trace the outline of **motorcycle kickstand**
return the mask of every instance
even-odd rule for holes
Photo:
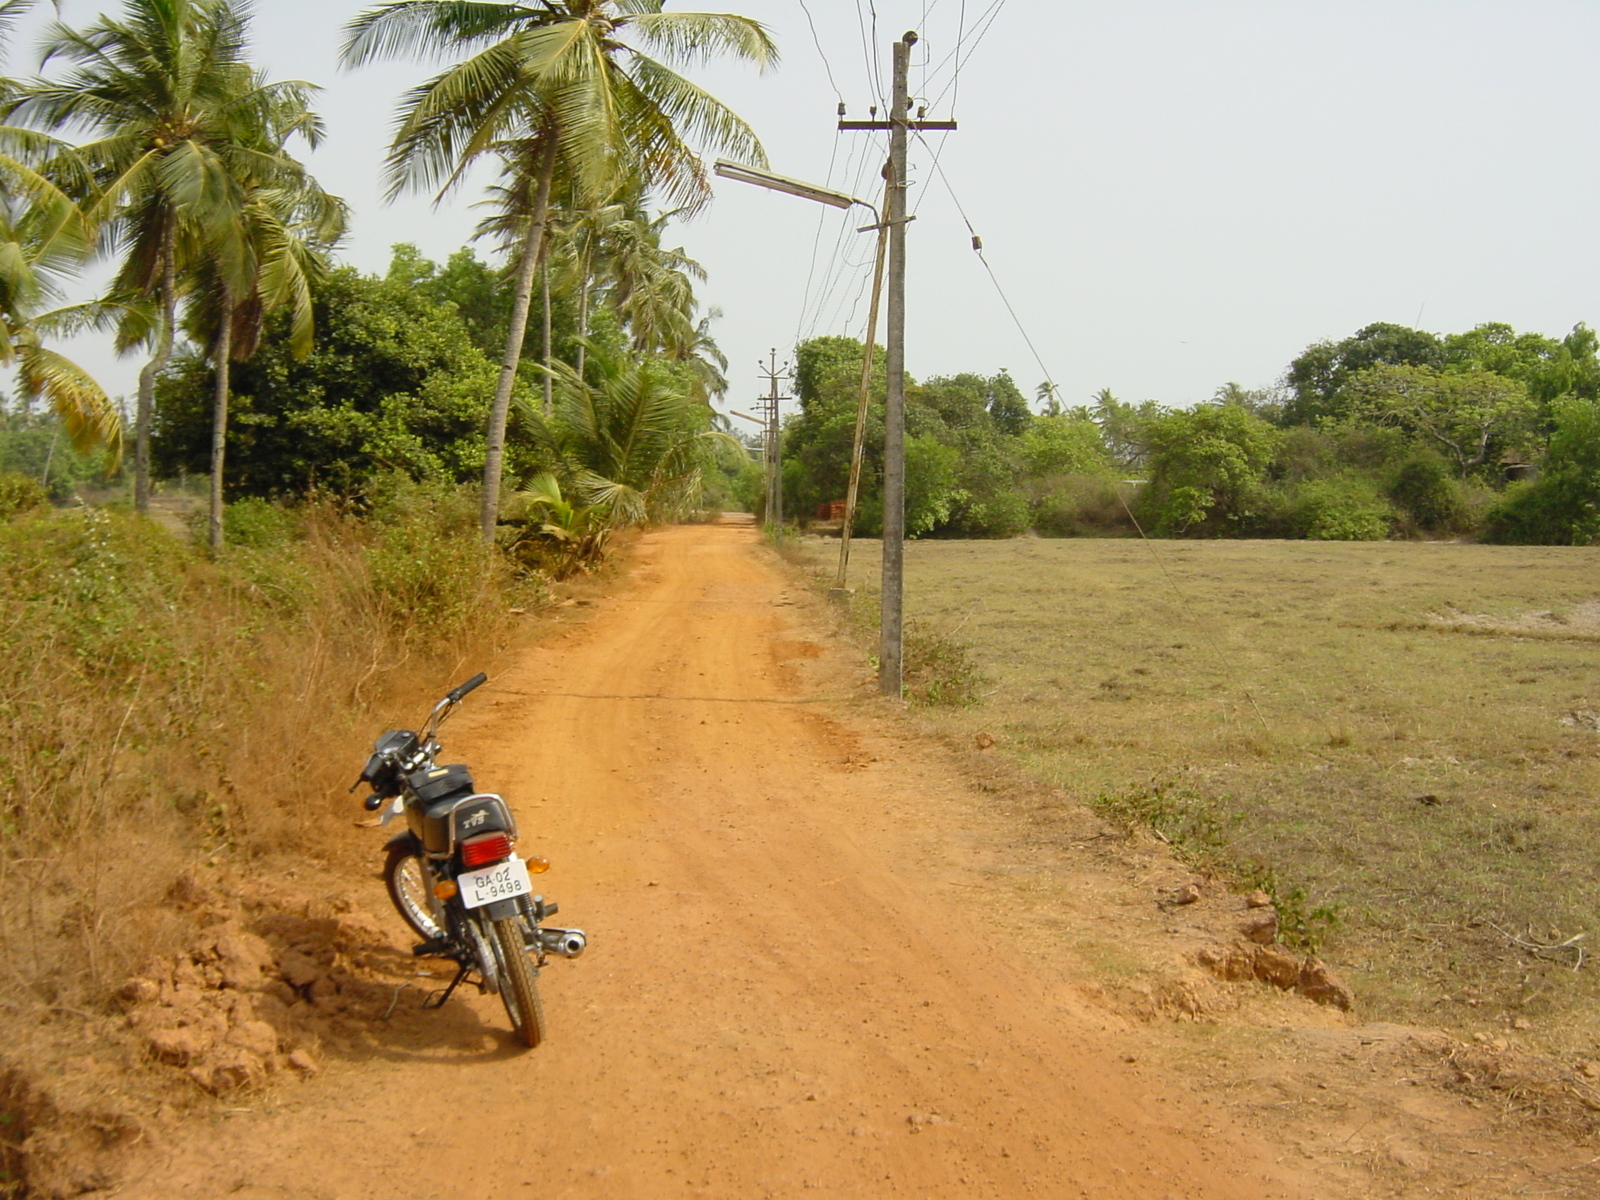
[[[471,971],[472,967],[470,963],[458,963],[458,969],[453,979],[435,1001],[432,996],[423,1000],[421,1007],[425,1010],[433,1010],[441,1008],[448,1000],[456,989]]]

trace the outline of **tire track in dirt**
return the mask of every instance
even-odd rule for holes
[[[839,1196],[1225,1198],[1309,1195],[1244,1134],[1171,1104],[1160,1078],[1125,1065],[1088,1011],[1030,971],[980,905],[958,903],[959,859],[975,851],[950,798],[962,784],[843,715],[841,678],[822,653],[749,527],[701,526],[658,530],[639,543],[632,588],[604,602],[593,620],[522,654],[445,730],[446,758],[470,761],[480,785],[507,793],[523,827],[523,848],[555,863],[540,882],[593,941],[584,960],[554,963],[540,977],[552,1039],[535,1052],[516,1052],[494,998],[456,998],[432,1021],[379,1030],[371,1051],[297,1088],[285,1088],[157,1155],[122,1195],[355,1200],[359,1197],[729,1197]]]

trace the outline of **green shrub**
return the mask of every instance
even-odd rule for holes
[[[1388,537],[1394,527],[1395,511],[1370,480],[1358,476],[1307,481],[1293,490],[1287,514],[1289,527],[1293,536],[1314,540],[1345,541],[1376,541]]]
[[[1420,455],[1403,463],[1387,491],[1388,498],[1416,528],[1431,532],[1458,531],[1465,527],[1468,516],[1468,509],[1461,485],[1443,461],[1433,455]]]
[[[294,523],[290,513],[280,505],[258,498],[247,498],[225,506],[223,517],[224,538],[227,544],[261,549],[278,545],[290,539],[294,532]]]
[[[422,639],[461,633],[480,608],[485,587],[491,584],[493,570],[478,534],[478,505],[472,488],[419,484],[399,475],[389,477],[375,494],[369,521],[376,535],[364,554],[376,595],[392,629]]]
[[[1269,500],[1266,485],[1268,468],[1274,461],[1285,436],[1261,418],[1236,405],[1215,404],[1165,413],[1145,425],[1150,447],[1148,462],[1149,483],[1140,497],[1140,518],[1146,529],[1164,536],[1236,536],[1250,531]]]
[[[1096,475],[1072,475],[1044,481],[1031,506],[1032,528],[1042,537],[1126,536],[1136,531],[1128,511],[1134,486],[1112,478]]]
[[[1507,543],[1568,545],[1590,545],[1600,541],[1600,403],[1567,399],[1552,406],[1557,421],[1541,478],[1516,485],[1486,514],[1483,540]]]
[[[1508,544],[1559,545],[1590,545],[1600,541],[1600,489],[1572,476],[1554,476],[1518,483],[1509,488],[1502,499],[1486,515],[1481,536],[1483,541]]]
[[[1030,520],[1029,504],[1022,495],[1011,491],[998,491],[981,498],[970,497],[958,503],[949,526],[939,532],[941,536],[986,539],[1001,539],[1019,536],[1029,528]]]
[[[0,472],[0,519],[8,520],[22,513],[50,505],[50,497],[46,489],[30,476],[17,472]]]
[[[1100,428],[1093,421],[1069,416],[1043,416],[1035,419],[1023,434],[1023,465],[1030,477],[1044,477],[1109,473],[1110,467]]]
[[[979,703],[989,682],[978,666],[967,643],[922,621],[909,620],[903,626],[902,673],[905,696],[913,702],[933,706],[965,706]]]

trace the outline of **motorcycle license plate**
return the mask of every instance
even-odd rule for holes
[[[531,886],[526,865],[520,858],[514,857],[490,867],[461,873],[456,880],[463,905],[469,909],[531,893]]]

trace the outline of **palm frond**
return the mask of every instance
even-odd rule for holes
[[[767,28],[751,18],[725,13],[707,13],[661,12],[658,6],[619,22],[644,45],[660,54],[668,61],[685,66],[703,65],[715,58],[725,56],[755,63],[764,71],[777,65],[781,56]]]
[[[73,445],[83,452],[103,444],[111,450],[114,457],[120,456],[122,439],[122,418],[99,384],[83,368],[53,350],[36,345],[22,347],[17,356],[18,382],[22,393],[30,399],[44,399],[58,416]]]

